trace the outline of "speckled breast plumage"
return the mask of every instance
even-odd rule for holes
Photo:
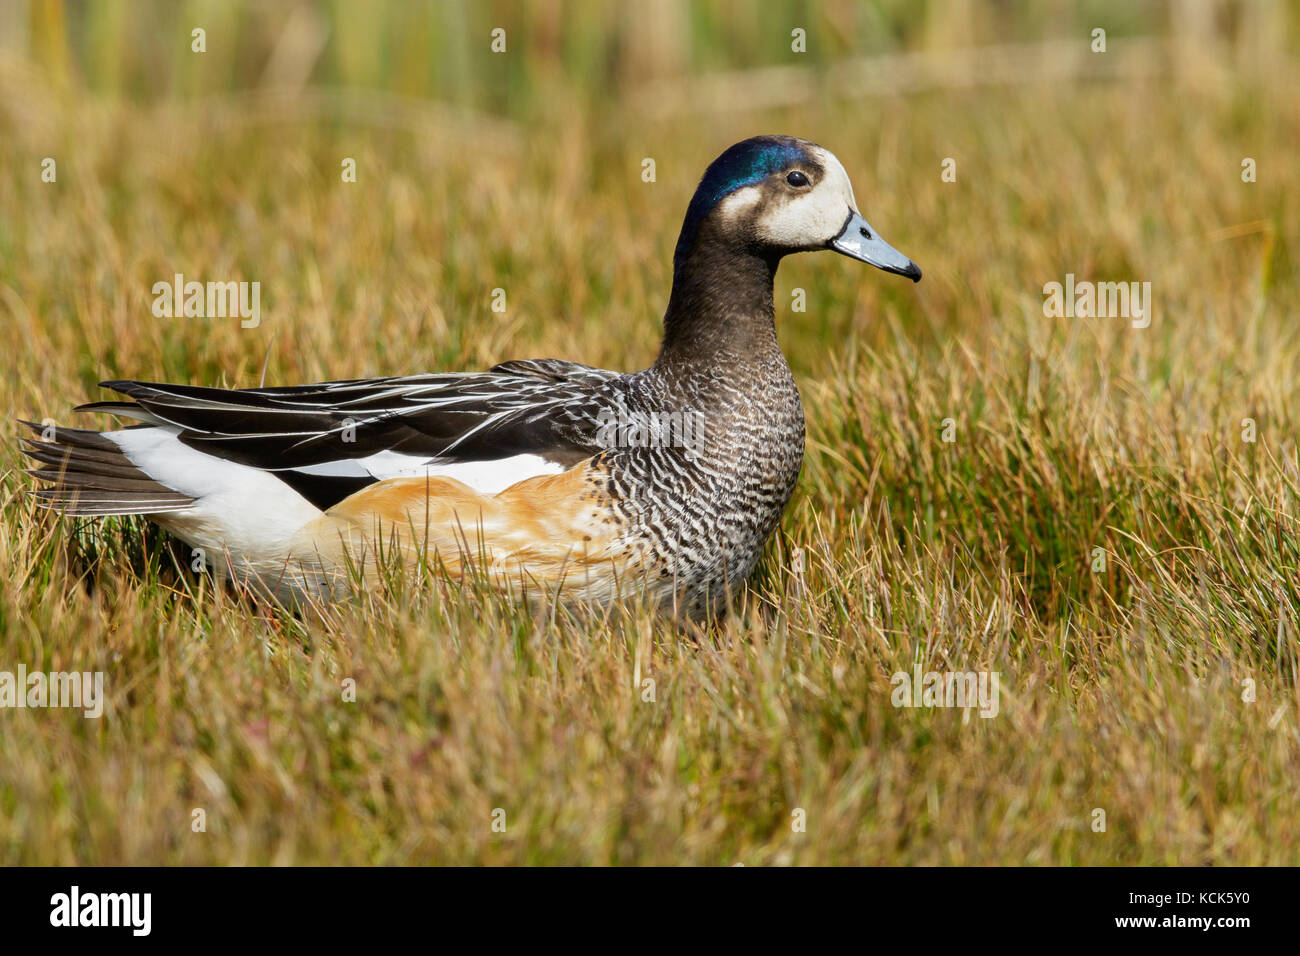
[[[631,417],[678,413],[699,415],[701,435],[694,449],[679,442],[613,449],[601,454],[611,518],[622,528],[622,545],[643,558],[642,581],[657,603],[692,617],[719,609],[753,571],[796,486],[804,450],[804,418],[798,390],[784,358],[777,351],[771,355],[743,357],[724,377],[702,369],[677,373],[654,368],[627,378],[620,396]]]

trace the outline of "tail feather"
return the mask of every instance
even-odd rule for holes
[[[135,402],[119,401],[101,401],[79,405],[73,409],[77,412],[90,412],[108,414],[154,425],[163,424],[163,420],[157,416],[151,413]]]
[[[82,429],[60,428],[49,429],[24,420],[25,425],[42,436],[42,440],[24,439],[20,450],[43,466],[27,472],[45,484],[31,493],[39,506],[77,516],[95,516],[162,513],[185,510],[194,504],[195,499],[166,487],[132,464],[117,444],[102,433]]]
[[[18,419],[19,423],[48,440],[50,435],[56,443],[79,448],[85,448],[109,452],[121,453],[117,444],[98,431],[57,426],[48,426],[26,420]]]
[[[76,454],[79,470],[85,473],[123,478],[139,478],[139,470],[130,464],[122,464],[122,455],[85,448],[78,448]],[[23,439],[22,453],[44,465],[55,466],[53,472],[61,472],[69,460],[68,446],[55,443]],[[40,472],[28,471],[41,477]],[[47,472],[52,469],[40,469]]]
[[[73,517],[98,517],[132,515],[148,515],[187,510],[192,504],[192,499],[176,500],[179,496],[152,498],[91,489],[42,488],[28,492],[38,507],[54,510]]]

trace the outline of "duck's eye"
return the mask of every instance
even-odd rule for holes
[[[809,185],[809,180],[805,173],[798,170],[794,170],[789,173],[786,178],[787,183],[792,187],[801,188]]]

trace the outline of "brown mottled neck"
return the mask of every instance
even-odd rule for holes
[[[680,242],[674,260],[674,277],[669,303],[664,316],[664,336],[656,366],[698,366],[718,362],[735,363],[737,359],[759,361],[780,353],[774,325],[773,280],[780,257],[725,241],[706,222],[688,245]]]

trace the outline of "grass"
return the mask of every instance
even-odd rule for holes
[[[353,109],[345,91],[224,92],[184,79],[176,96],[130,96],[93,75],[70,91],[12,63],[0,76],[0,313],[10,351],[0,402],[14,416],[65,421],[101,378],[134,377],[241,386],[464,367],[539,355],[632,369],[653,360],[680,216],[703,166],[727,144],[756,132],[787,131],[819,140],[846,162],[867,219],[926,271],[918,286],[827,254],[789,259],[777,279],[778,331],[805,396],[809,448],[799,489],[741,605],[719,628],[686,634],[631,607],[598,622],[532,615],[476,588],[404,581],[300,618],[211,586],[150,526],[126,519],[81,526],[36,514],[24,499],[14,424],[7,425],[0,499],[0,669],[104,670],[109,701],[101,721],[62,710],[0,710],[0,863],[9,864],[219,863],[1288,864],[1300,856],[1300,726],[1297,395],[1297,104],[1286,82],[1251,73],[1177,72],[1147,79],[935,89],[864,101],[827,85],[798,106],[652,119],[538,66],[547,96],[514,108],[509,87],[456,99],[492,114],[465,113],[378,91]],[[173,275],[261,281],[263,321],[154,319],[150,287]],[[1151,281],[1157,310],[1149,329],[1118,319],[1044,318],[1042,286],[1070,272],[1082,279]],[[891,705],[892,674],[924,670],[998,670],[1003,688],[997,717]],[[340,183],[340,160],[358,159],[358,183]],[[58,183],[39,181],[42,157],[57,158]],[[1258,160],[1259,182],[1240,181],[1241,157]],[[958,182],[941,182],[940,161],[956,158]],[[506,289],[507,313],[491,312],[492,289]],[[657,182],[640,180],[645,156],[656,158]],[[793,289],[807,290],[807,312],[792,311]]]

